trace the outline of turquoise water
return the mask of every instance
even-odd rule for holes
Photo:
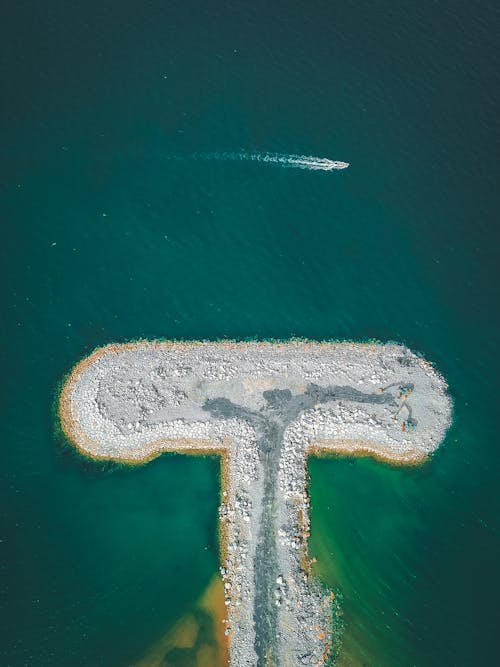
[[[137,470],[110,470],[82,464],[59,447],[51,410],[58,384],[72,365],[100,344],[138,338],[303,337],[400,340],[435,362],[449,381],[455,405],[454,423],[445,444],[431,463],[420,469],[395,469],[370,461],[324,460],[311,462],[312,547],[325,580],[342,590],[344,601],[344,664],[377,667],[484,665],[495,664],[499,547],[496,305],[498,97],[497,11],[491,3],[297,3],[95,2],[62,4],[53,0],[46,3],[19,2],[4,11],[0,172],[3,321],[2,445],[1,624],[0,664],[11,667],[122,667],[134,663],[196,601],[217,569],[218,462],[170,455]],[[300,154],[350,161],[350,169],[332,174],[245,162],[171,158],[230,151]]]

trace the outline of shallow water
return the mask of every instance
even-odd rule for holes
[[[360,3],[223,3],[168,2],[49,3],[11,3],[2,21],[3,81],[1,175],[3,324],[2,446],[1,623],[0,664],[12,667],[122,667],[136,663],[197,601],[217,570],[218,461],[167,455],[138,470],[112,470],[83,464],[60,449],[51,410],[59,382],[72,365],[100,344],[138,338],[290,337],[398,340],[425,354],[448,378],[455,405],[455,421],[444,447],[427,466],[397,470],[369,460],[311,460],[312,548],[325,581],[343,591],[345,665],[438,666],[494,664],[498,550],[497,324],[495,266],[497,243],[498,56],[494,37],[498,16],[493,4]],[[351,162],[348,170],[328,172],[291,169],[249,161],[169,160],[168,155],[233,152],[318,156]]]

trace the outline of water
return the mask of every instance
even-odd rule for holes
[[[2,29],[1,257],[3,298],[2,343],[1,625],[0,664],[11,667],[122,667],[137,663],[197,603],[217,569],[218,462],[169,454],[137,470],[110,470],[84,465],[59,448],[51,410],[58,383],[73,364],[100,344],[137,338],[306,337],[396,340],[424,353],[448,378],[455,403],[454,424],[445,444],[430,464],[418,469],[395,469],[367,460],[311,461],[312,548],[325,581],[342,590],[345,625],[343,664],[398,667],[495,664],[498,584],[498,495],[496,298],[498,98],[497,10],[492,3],[273,3],[205,3],[151,0],[147,3],[15,3],[3,12]],[[165,156],[224,153],[326,156],[351,163],[344,171],[274,168],[255,160],[168,160]]]

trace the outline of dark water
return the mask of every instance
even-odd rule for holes
[[[168,455],[139,470],[110,472],[84,466],[58,449],[51,410],[58,382],[74,363],[100,344],[142,337],[194,338],[243,337],[377,338],[402,341],[432,359],[448,379],[455,402],[455,421],[446,443],[431,463],[420,469],[394,469],[366,460],[311,461],[313,548],[325,580],[343,591],[345,624],[344,665],[397,666],[495,665],[498,594],[498,316],[495,266],[499,239],[497,182],[499,69],[497,45],[498,12],[493,3],[285,2],[32,2],[21,0],[2,9],[0,193],[1,200],[2,336],[1,634],[0,665],[12,667],[123,667],[138,659],[199,596],[217,568],[218,462]],[[197,152],[258,151],[313,155],[351,162],[346,172],[322,173],[247,162],[168,159]]]

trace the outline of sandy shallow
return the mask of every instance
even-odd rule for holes
[[[278,665],[321,665],[333,655],[332,594],[310,577],[308,561],[309,508],[306,467],[307,456],[333,453],[368,456],[403,465],[423,463],[441,443],[451,420],[451,405],[445,381],[430,364],[404,347],[393,344],[319,343],[304,341],[278,342],[222,342],[141,342],[103,347],[79,363],[69,375],[60,394],[60,420],[65,435],[84,456],[133,464],[143,463],[166,451],[222,454],[223,480],[220,513],[222,575],[224,581],[227,615],[224,621],[226,637],[230,640],[230,664],[234,667]]]

